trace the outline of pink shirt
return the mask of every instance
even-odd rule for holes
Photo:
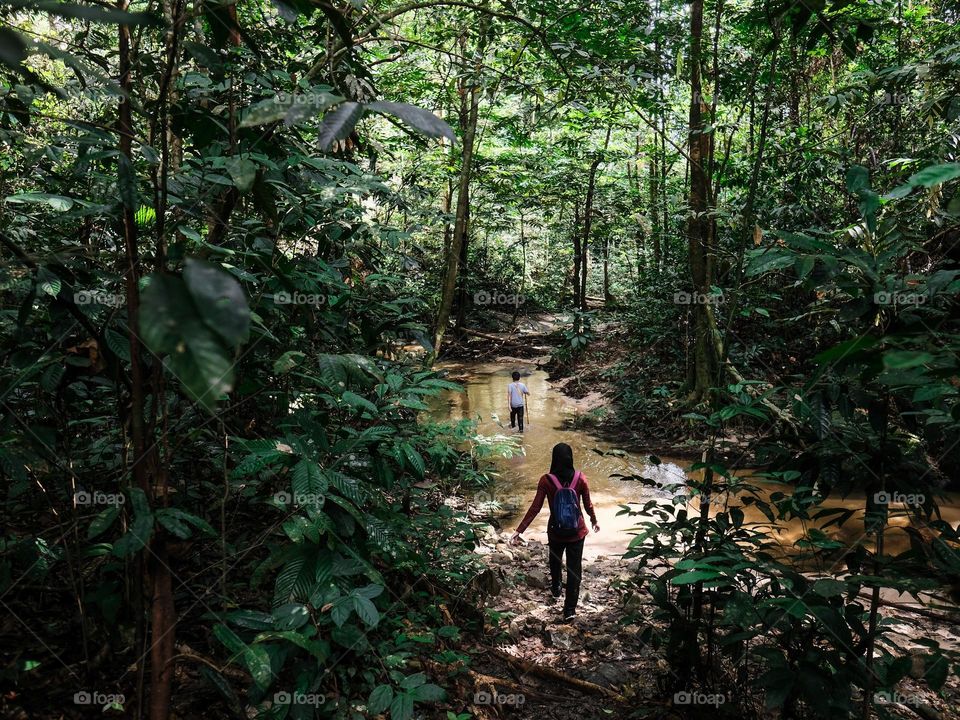
[[[543,475],[539,480],[536,494],[528,510],[517,529],[517,533],[523,533],[540,511],[545,497],[552,503],[557,491],[556,485],[547,475]],[[597,525],[597,520],[591,500],[587,480],[581,472],[576,485],[576,492],[591,520],[592,524]],[[574,538],[555,536],[548,523],[548,540],[562,542],[571,542],[585,538],[589,531],[581,513],[578,535]]]

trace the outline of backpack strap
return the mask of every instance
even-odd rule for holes
[[[564,487],[572,489],[575,489],[577,483],[581,476],[581,471],[575,471],[574,475],[569,485],[563,486],[557,477],[552,474],[548,473],[546,476],[552,480],[557,490],[563,489]]]

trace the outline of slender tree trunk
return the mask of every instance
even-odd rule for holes
[[[602,267],[603,279],[603,295],[605,304],[612,301],[612,297],[610,293],[609,272],[609,256],[610,248],[609,235],[605,233],[603,241],[603,263]]]
[[[459,331],[464,325],[467,302],[467,295],[469,276],[468,249],[470,235],[469,231],[470,223],[470,207],[469,198],[465,210],[466,217],[464,224],[464,229],[460,244],[459,261],[458,259],[459,268],[457,280],[458,288],[456,304],[456,317],[455,328]]]
[[[693,0],[691,7],[690,49],[689,53],[691,96],[689,115],[689,171],[690,181],[688,201],[689,213],[687,228],[688,254],[694,293],[691,305],[693,317],[693,361],[688,385],[690,390],[689,403],[697,403],[707,394],[717,376],[718,359],[716,344],[716,325],[711,304],[705,301],[710,295],[713,272],[713,256],[710,220],[708,216],[710,183],[707,172],[712,134],[705,132],[704,113],[707,109],[703,101],[701,76],[703,24],[703,0]]]
[[[587,283],[589,267],[589,244],[592,226],[593,214],[593,208],[598,168],[609,145],[612,127],[608,125],[603,151],[593,161],[590,166],[584,212],[584,225],[583,238],[581,246],[581,253],[580,302],[580,310],[587,311]]]
[[[132,141],[133,135],[132,110],[133,88],[129,26],[119,25],[118,43],[119,83],[123,97],[118,107],[117,128],[119,139],[118,183],[123,204],[122,221],[127,268],[125,273],[128,335],[131,351],[131,387],[130,422],[133,453],[131,460],[131,474],[134,484],[152,504],[157,490],[165,495],[166,474],[159,472],[158,452],[145,422],[146,381],[142,360],[139,326],[139,282],[141,269],[135,216],[137,201],[136,178],[132,161]],[[156,532],[148,549],[139,554],[142,592],[150,599],[151,628],[149,716],[151,720],[164,720],[168,718],[174,668],[171,660],[174,653],[175,610],[165,537],[162,532]],[[118,0],[117,9],[127,11],[128,0]],[[151,404],[155,413],[157,403]]]
[[[519,286],[516,290],[517,300],[514,305],[513,320],[513,325],[516,326],[516,321],[519,314],[521,304],[520,299],[523,295],[525,290],[525,279],[527,267],[527,258],[524,214],[521,210],[520,215],[519,231],[522,256],[522,266]]]
[[[462,125],[462,150],[456,215],[447,259],[440,304],[435,322],[434,345],[434,357],[439,356],[449,320],[456,290],[461,248],[465,241],[468,228],[470,187],[473,163],[474,146],[479,111],[480,86],[473,82],[465,89],[467,110]]]
[[[580,276],[578,280],[579,288],[580,310],[587,311],[587,284],[589,265],[589,242],[592,226],[593,203],[597,170],[601,161],[599,155],[591,164],[589,175],[587,191],[584,207],[583,228],[583,237],[580,244]]]
[[[651,139],[651,149],[649,167],[649,218],[654,270],[659,272],[662,263],[661,240],[660,203],[658,149],[658,139],[655,133]]]
[[[582,307],[581,294],[581,264],[583,259],[581,250],[582,238],[580,234],[580,209],[579,202],[575,202],[575,211],[573,233],[573,246],[574,262],[573,285],[574,294],[573,299],[573,303],[574,307],[578,308]]]

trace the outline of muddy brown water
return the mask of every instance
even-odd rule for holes
[[[499,436],[516,438],[523,453],[496,461],[498,475],[494,487],[475,498],[481,502],[491,502],[498,510],[502,527],[512,530],[518,525],[533,497],[539,477],[548,470],[553,446],[564,441],[573,448],[575,464],[588,480],[591,495],[601,530],[586,537],[585,557],[624,553],[635,529],[647,516],[622,514],[624,504],[636,510],[652,499],[668,499],[674,491],[648,487],[637,482],[620,479],[616,475],[638,475],[656,480],[666,487],[684,482],[692,462],[661,455],[659,465],[652,464],[647,455],[624,453],[611,444],[575,427],[571,423],[581,411],[575,403],[551,386],[546,373],[521,362],[514,365],[499,363],[448,363],[443,366],[465,391],[444,393],[430,413],[435,420],[468,418],[478,422],[478,431],[489,438]],[[807,533],[811,525],[800,521],[782,522],[772,526],[755,508],[745,508],[747,521],[766,524],[763,528],[773,542],[779,543],[786,554],[796,553],[795,543]],[[518,370],[529,389],[527,427],[522,435],[510,429],[506,392],[512,370]],[[839,528],[831,527],[826,532],[848,545],[865,541],[862,519],[863,494],[826,500],[823,507],[859,509],[859,514]],[[885,541],[886,553],[896,553],[908,548],[908,537],[900,528],[912,522],[904,513],[892,511]],[[960,524],[960,494],[952,493],[938,499],[942,518],[956,527]],[[545,505],[524,536],[545,542],[549,511]],[[763,482],[768,491],[790,491],[790,487]],[[696,511],[696,502],[690,502],[690,511]],[[844,569],[824,567],[827,571]]]

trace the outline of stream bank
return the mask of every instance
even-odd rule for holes
[[[481,435],[515,439],[525,453],[498,462],[495,485],[472,499],[468,507],[477,520],[483,522],[484,541],[477,550],[496,580],[497,591],[484,607],[488,621],[484,635],[467,649],[473,657],[468,683],[460,686],[464,710],[479,718],[513,717],[546,720],[555,718],[634,717],[682,718],[705,716],[704,709],[676,705],[670,692],[671,671],[660,643],[666,639],[666,623],[654,617],[654,606],[635,562],[622,560],[632,530],[643,517],[619,514],[623,504],[641,503],[665,491],[616,477],[634,475],[654,477],[662,487],[684,482],[686,461],[661,457],[656,465],[644,457],[635,457],[569,421],[579,410],[553,387],[546,373],[515,357],[501,357],[496,362],[447,362],[451,376],[464,384],[465,392],[447,395],[435,411],[436,418],[469,418],[477,421]],[[580,610],[575,622],[563,623],[558,606],[549,595],[545,555],[546,507],[527,531],[525,547],[510,547],[506,541],[532,497],[537,480],[549,464],[549,450],[558,441],[573,445],[576,464],[588,477],[602,532],[587,536]],[[957,647],[957,617],[944,622],[917,614],[916,609],[887,607],[882,610],[889,637],[912,653],[923,649],[913,638],[934,638],[945,647]],[[941,697],[917,681],[923,670],[904,678],[897,691],[912,699],[909,705],[894,702],[885,707],[893,717],[951,720],[960,716],[952,699],[958,697],[958,679],[951,676]],[[514,433],[504,421],[505,389],[512,369],[520,370],[531,390],[529,425],[525,434]],[[739,695],[711,708],[713,714],[765,717],[761,698]],[[793,545],[804,527],[778,528],[785,549]],[[895,594],[884,598],[895,603],[903,599]],[[944,511],[956,514],[955,500]]]

